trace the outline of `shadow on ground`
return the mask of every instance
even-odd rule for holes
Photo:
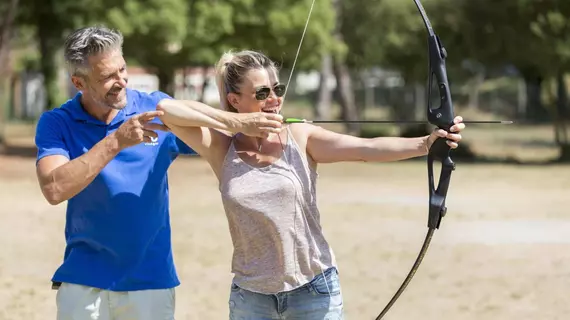
[[[21,157],[31,157],[35,158],[37,154],[37,148],[34,146],[29,146],[9,145],[10,144],[6,145],[0,146],[0,155],[8,156]]]

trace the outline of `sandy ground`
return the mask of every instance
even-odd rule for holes
[[[570,194],[570,166],[515,166],[459,164],[453,176],[448,201],[448,213],[434,238],[422,265],[407,289],[384,319],[539,320],[569,319],[570,310]],[[425,162],[409,162],[396,164],[339,164],[323,166],[320,170],[319,197],[323,225],[339,261],[347,319],[374,319],[391,297],[411,267],[427,230],[427,187]],[[0,319],[55,319],[55,291],[50,290],[49,280],[61,259],[64,247],[63,233],[65,205],[50,206],[42,197],[35,179],[34,158],[2,157],[0,161],[0,200],[3,205],[0,217]],[[178,159],[170,171],[173,236],[176,261],[182,284],[177,291],[177,319],[227,319],[230,272],[231,243],[214,178],[205,162],[195,159]]]

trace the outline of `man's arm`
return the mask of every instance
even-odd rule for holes
[[[71,198],[80,192],[89,185],[107,164],[118,154],[120,150],[118,142],[114,135],[109,135],[91,148],[88,152],[77,158],[70,161],[68,158],[62,155],[55,155],[47,156],[39,160],[37,166],[37,174],[41,189],[44,196],[51,205],[56,205]]]
[[[39,119],[36,135],[36,143],[38,150],[37,176],[42,192],[49,203],[55,205],[70,199],[88,186],[108,163],[123,149],[144,141],[149,142],[152,137],[158,137],[154,130],[161,130],[161,125],[147,122],[162,115],[162,112],[151,111],[142,114],[138,114],[125,121],[117,130],[101,140],[86,153],[70,161],[69,152],[61,134],[62,122],[52,114],[46,113]]]

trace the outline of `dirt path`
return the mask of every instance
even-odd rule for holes
[[[462,320],[549,319],[567,319],[570,309],[567,298],[570,286],[570,195],[570,167],[459,165],[453,176],[448,205],[448,214],[434,237],[428,253],[414,279],[385,319]],[[398,287],[412,265],[427,230],[427,182],[424,162],[395,164],[341,164],[324,166],[320,171],[319,194],[323,226],[339,260],[347,319],[365,320],[374,319]],[[63,234],[65,205],[51,207],[43,199],[35,181],[34,159],[0,158],[0,200],[3,205],[0,224],[0,319],[33,320],[55,319],[54,296],[49,281],[63,254]],[[214,178],[206,164],[199,160],[179,159],[170,172],[173,237],[177,267],[182,283],[177,292],[177,319],[227,319],[227,301],[230,279],[231,243]]]

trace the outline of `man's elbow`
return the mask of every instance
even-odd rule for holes
[[[45,186],[43,187],[42,188],[42,192],[45,198],[49,204],[54,206],[59,204],[67,200],[62,193],[57,191],[53,186]]]
[[[52,199],[48,199],[48,203],[53,206],[59,205],[62,201],[63,202],[62,200]]]
[[[48,203],[53,206],[59,205],[61,203],[65,201],[65,199],[56,195],[46,195],[45,197]]]

